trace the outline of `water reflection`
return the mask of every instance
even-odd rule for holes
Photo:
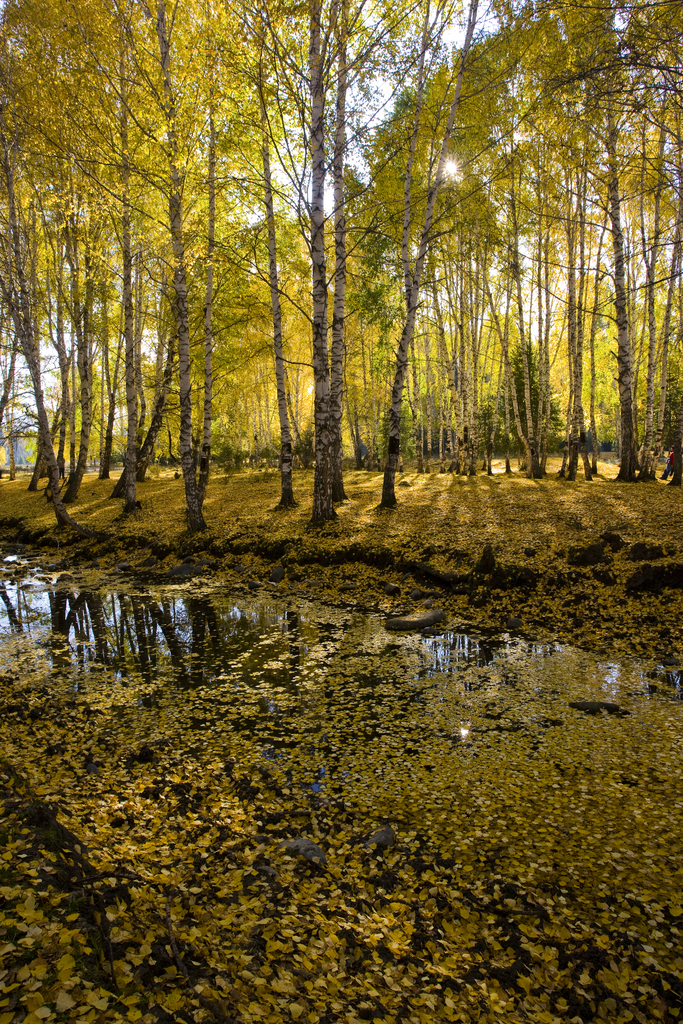
[[[355,688],[373,690],[394,673],[414,685],[402,698],[419,705],[424,699],[416,683],[457,675],[463,669],[460,686],[465,691],[475,691],[489,683],[488,670],[496,669],[504,685],[515,686],[515,658],[547,657],[563,649],[558,645],[532,642],[499,634],[445,632],[436,636],[386,635],[379,616],[323,607],[302,600],[296,608],[274,595],[243,596],[168,592],[112,592],[62,577],[52,582],[11,555],[4,580],[0,579],[0,632],[26,635],[44,650],[55,669],[100,670],[122,679],[134,674],[151,686],[172,680],[179,687],[196,689],[229,679],[233,684],[269,687],[270,696],[261,698],[263,715],[278,713],[271,690],[298,693],[301,680],[321,682],[332,665],[343,665],[356,654],[361,657]],[[681,694],[683,672],[663,665],[643,679],[645,692]],[[606,661],[601,668],[604,687],[616,696],[620,683],[620,664]],[[362,665],[362,655],[368,655],[366,668]]]

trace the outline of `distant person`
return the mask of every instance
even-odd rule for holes
[[[65,460],[63,456],[58,458],[59,478],[61,480],[65,478]]]
[[[661,477],[662,480],[666,480],[673,471],[674,459],[674,448],[672,447],[669,455],[667,461],[664,471]]]

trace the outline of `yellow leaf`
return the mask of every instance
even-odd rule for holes
[[[48,1005],[43,1005],[35,1010],[34,1013],[40,1018],[46,1018],[51,1015],[51,1011]]]
[[[14,1016],[14,1011],[10,1011],[12,1012],[0,1014],[0,1024],[10,1024]]]
[[[75,1002],[71,995],[63,990],[60,990],[57,995],[56,1000],[56,1009],[58,1013],[63,1013],[72,1008],[75,1004]]]
[[[680,906],[674,906],[670,908],[670,914],[675,917],[677,917],[683,914],[683,908]]]
[[[57,970],[61,972],[62,971],[68,968],[73,968],[75,965],[75,961],[72,955],[67,953],[63,955],[57,964]]]
[[[302,1006],[296,1003],[292,1003],[289,1008],[291,1016],[295,1019],[297,1019],[303,1014],[304,1010]]]

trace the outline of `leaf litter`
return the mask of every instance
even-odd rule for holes
[[[681,706],[663,686],[654,696],[642,665],[611,663],[572,648],[446,636],[432,640],[385,634],[380,621],[303,602],[296,645],[269,605],[253,642],[262,659],[245,674],[239,659],[195,685],[158,652],[155,675],[143,673],[140,662],[87,672],[78,649],[56,659],[47,630],[3,641],[3,810],[2,1023],[58,1019],[101,1020],[385,1021],[674,1020],[682,992],[678,924],[682,911],[681,870],[675,840],[681,830]],[[623,714],[587,714],[568,705],[586,698],[618,704]],[[390,828],[394,842],[376,842]]]

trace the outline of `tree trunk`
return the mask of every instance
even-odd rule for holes
[[[0,398],[0,429],[8,406],[11,394],[13,395],[16,359],[19,345],[18,338],[15,331],[13,339],[8,370],[3,380],[3,389]]]
[[[683,453],[682,449],[683,443],[683,393],[680,400],[674,440],[674,456],[673,473],[669,485],[681,487],[683,478]]]
[[[529,355],[527,348],[522,291],[521,256],[519,248],[519,235],[517,218],[514,171],[514,160],[511,164],[511,210],[513,226],[513,260],[512,269],[516,287],[518,314],[519,339],[524,381],[524,393],[526,429],[527,474],[528,478],[540,478],[542,474],[537,443],[534,434],[534,426],[533,411],[531,401],[531,391],[529,361]]]
[[[136,435],[136,444],[138,444],[143,432],[146,419],[146,404],[142,364],[142,340],[144,328],[143,295],[144,291],[142,269],[142,244],[138,242],[134,258],[134,280],[133,285],[134,307],[134,340],[135,362],[135,383],[139,413]]]
[[[505,401],[504,405],[505,413],[505,471],[506,475],[510,475],[512,471],[510,463],[510,427],[509,404],[509,392],[510,388],[507,371],[507,366],[504,369],[504,395]]]
[[[92,424],[92,381],[91,336],[92,295],[93,289],[91,256],[88,250],[89,241],[86,237],[85,272],[85,284],[86,290],[84,302],[81,298],[80,290],[77,229],[74,218],[70,218],[71,222],[65,229],[66,241],[66,252],[71,274],[71,295],[72,317],[76,338],[76,351],[80,390],[81,427],[77,462],[74,470],[70,473],[63,499],[65,505],[75,501],[78,496],[83,477],[86,470]]]
[[[597,425],[595,414],[596,372],[595,351],[595,337],[597,329],[600,284],[602,279],[600,270],[602,246],[606,224],[606,216],[605,214],[598,245],[594,285],[593,302],[589,338],[591,376],[590,395],[590,416],[592,443],[592,464],[591,469],[593,473],[597,473],[598,440]]]
[[[292,440],[290,430],[285,377],[285,368],[282,339],[282,321],[278,275],[274,211],[271,177],[267,115],[262,80],[260,84],[261,100],[262,155],[264,177],[264,199],[268,237],[270,293],[273,323],[273,340],[278,409],[281,437],[280,467],[281,471],[281,494],[280,505],[286,508],[296,506],[293,491],[292,466]]]
[[[632,358],[630,341],[624,266],[624,242],[621,224],[621,207],[617,155],[618,129],[614,121],[610,103],[607,113],[607,145],[609,169],[608,194],[614,262],[615,313],[617,328],[617,374],[621,417],[620,434],[621,462],[617,481],[634,482],[636,470],[636,444],[634,432],[632,391]]]
[[[76,397],[76,345],[74,339],[73,323],[69,335],[71,344],[70,355],[71,394],[69,408],[69,476],[72,477],[76,469],[76,410],[77,406]]]
[[[137,350],[135,334],[132,268],[132,247],[130,221],[130,205],[129,186],[130,172],[128,152],[127,103],[125,92],[125,79],[124,58],[122,53],[120,78],[122,94],[120,125],[120,136],[122,156],[122,183],[123,199],[122,222],[123,309],[125,347],[125,374],[127,421],[127,440],[125,466],[122,476],[125,480],[124,489],[125,494],[124,513],[129,514],[136,510],[136,475],[138,423]]]
[[[118,388],[118,378],[122,348],[123,335],[119,329],[113,377],[111,373],[110,363],[109,328],[108,310],[105,291],[103,302],[103,373],[107,398],[107,415],[103,448],[99,471],[99,480],[110,479],[110,468],[113,439],[113,430],[116,411],[116,396]]]
[[[322,522],[336,518],[333,502],[334,448],[330,419],[330,379],[327,338],[327,279],[325,249],[325,195],[326,161],[324,141],[324,61],[321,49],[321,26],[322,0],[311,0],[309,62],[311,117],[310,141],[311,159],[310,244],[312,267],[312,294],[313,312],[312,335],[314,383],[315,468],[312,522]]]
[[[335,237],[335,265],[330,378],[330,427],[333,449],[333,470],[332,492],[333,502],[345,501],[342,467],[342,405],[346,284],[346,227],[344,181],[344,163],[346,151],[346,120],[348,0],[342,0],[337,33],[338,61],[336,119],[333,166]]]
[[[433,452],[433,404],[432,387],[433,383],[432,379],[430,353],[430,340],[428,332],[424,331],[423,342],[425,361],[425,410],[426,436],[427,440],[424,470],[427,474],[431,472],[431,464]]]
[[[680,269],[679,264],[681,253],[681,232],[683,225],[683,190],[679,199],[679,214],[672,253],[665,311],[662,328],[660,386],[660,396],[658,414],[656,438],[652,460],[652,471],[655,476],[657,463],[661,453],[668,384],[668,358],[670,326],[674,292]]]
[[[205,499],[209,479],[212,432],[213,349],[213,283],[215,238],[216,172],[216,137],[213,110],[213,87],[210,98],[209,128],[208,179],[209,201],[207,267],[204,316],[205,340],[203,424],[202,442],[199,472],[198,489],[198,501],[201,508]]]
[[[660,221],[661,197],[664,180],[663,163],[666,128],[663,122],[660,129],[658,157],[658,168],[653,215],[653,236],[649,256],[646,235],[644,205],[644,181],[641,190],[641,226],[643,255],[646,271],[646,295],[648,342],[648,365],[646,389],[646,404],[645,427],[641,462],[638,481],[654,480],[656,475],[653,445],[654,419],[655,378],[657,362],[657,330],[655,310],[657,258],[659,253],[661,232]],[[644,147],[643,158],[643,176],[645,167],[646,155]]]
[[[206,529],[198,492],[195,465],[192,450],[191,363],[189,323],[182,201],[183,184],[178,165],[178,147],[175,124],[176,116],[176,106],[171,73],[170,46],[166,21],[165,0],[158,0],[156,27],[164,85],[164,91],[169,173],[169,218],[174,259],[174,287],[179,359],[180,433],[179,444],[190,533]]]

